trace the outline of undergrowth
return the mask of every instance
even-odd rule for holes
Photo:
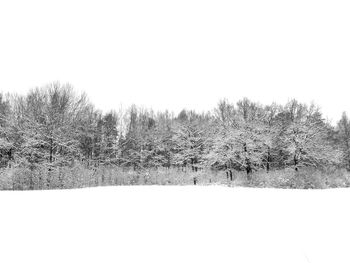
[[[101,186],[123,185],[221,185],[247,187],[261,187],[276,188],[299,189],[321,189],[341,187],[350,187],[350,174],[345,170],[323,170],[305,169],[297,172],[291,169],[279,170],[268,172],[261,170],[253,173],[249,181],[245,172],[235,171],[231,182],[224,171],[206,170],[202,170],[195,172],[174,168],[167,169],[165,168],[141,170],[137,171],[113,166],[103,166],[95,168],[88,168],[81,165],[77,165],[73,167],[61,167],[48,170],[47,168],[37,168],[33,170],[26,168],[5,168],[0,170],[0,190],[31,190],[54,189],[68,189]]]

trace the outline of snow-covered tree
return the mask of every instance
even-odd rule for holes
[[[287,105],[286,112],[287,118],[284,119],[278,137],[278,146],[280,150],[280,155],[283,159],[286,165],[292,165],[296,171],[301,167],[305,166],[322,167],[326,165],[338,164],[342,154],[328,141],[329,131],[329,126],[325,123],[319,110],[312,104],[309,108],[305,105],[299,104],[294,100]]]

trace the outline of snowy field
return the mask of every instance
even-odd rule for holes
[[[293,263],[350,262],[349,242],[350,234],[350,189],[310,190],[253,189],[212,186],[208,187],[144,186],[132,187],[108,187],[73,190],[37,191],[25,192],[0,192],[1,213],[0,218],[0,262],[126,262],[246,262]]]

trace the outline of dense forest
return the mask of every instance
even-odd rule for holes
[[[77,94],[69,84],[61,84],[57,82],[43,87],[30,90],[26,95],[0,94],[0,143],[1,177],[2,189],[31,189],[79,187],[73,184],[75,174],[71,172],[78,167],[90,172],[90,180],[101,169],[118,169],[124,173],[143,174],[158,170],[164,171],[168,170],[177,171],[171,174],[187,174],[195,184],[200,180],[200,174],[212,172],[216,175],[220,174],[233,182],[237,173],[245,175],[247,182],[254,181],[255,174],[265,173],[265,177],[272,176],[278,171],[288,171],[294,174],[301,174],[303,169],[310,169],[320,171],[345,171],[350,169],[350,121],[345,113],[335,127],[326,120],[317,106],[313,104],[307,105],[293,99],[284,105],[275,104],[265,105],[244,98],[233,104],[226,99],[219,101],[216,108],[205,113],[200,113],[190,110],[182,110],[178,115],[168,111],[158,112],[133,105],[127,109],[103,113],[90,102],[86,94]],[[102,173],[102,184],[116,184],[117,178],[107,182],[106,176]],[[70,173],[69,183],[67,178]]]

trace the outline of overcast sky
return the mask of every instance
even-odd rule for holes
[[[262,103],[280,102],[284,103],[290,98],[296,98],[304,102],[314,102],[322,107],[323,112],[333,121],[339,119],[342,111],[350,112],[350,26],[350,1],[314,1],[304,0],[284,1],[278,0],[252,1],[158,0],[97,1],[1,0],[0,5],[0,90],[23,93],[33,87],[54,81],[69,82],[79,91],[86,91],[94,104],[103,110],[118,109],[121,103],[125,106],[134,103],[159,110],[167,108],[176,112],[184,108],[200,110],[211,110],[224,96],[233,102],[245,96]]]

